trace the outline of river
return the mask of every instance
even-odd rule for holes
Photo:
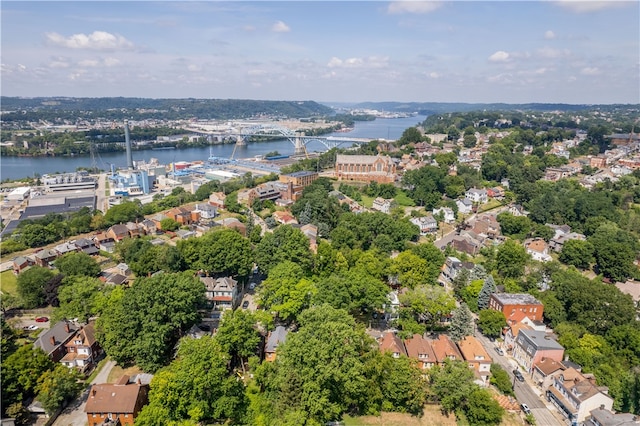
[[[68,172],[72,172],[81,167],[90,168],[93,164],[90,156],[63,157],[9,157],[3,156],[0,160],[0,179],[3,181],[7,179],[12,180],[38,175]],[[406,129],[424,121],[426,116],[414,116],[414,117],[391,119],[377,119],[373,121],[356,122],[354,129],[349,132],[338,132],[322,136],[336,136],[362,138],[398,139]],[[210,155],[225,158],[230,158],[234,149],[234,144],[221,144],[204,147],[199,147],[169,150],[153,150],[133,151],[133,161],[143,160],[148,162],[151,158],[157,158],[162,165],[178,161],[187,161],[206,160]],[[293,144],[287,140],[276,140],[276,141],[248,143],[246,147],[238,147],[233,158],[249,158],[275,151],[283,155],[293,154]],[[126,167],[126,156],[124,152],[113,152],[96,154],[97,167],[104,170],[109,170],[112,163],[117,167]],[[326,151],[326,147],[318,142],[310,142],[307,146],[307,152]]]

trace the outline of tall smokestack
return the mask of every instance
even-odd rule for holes
[[[131,145],[129,129],[128,120],[125,119],[124,123],[125,137],[126,150],[127,164],[127,168],[131,170],[133,170],[133,162],[132,158]]]

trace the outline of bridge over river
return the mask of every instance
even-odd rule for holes
[[[296,131],[286,127],[271,123],[233,123],[233,125],[218,126],[208,129],[204,126],[189,126],[184,129],[204,137],[215,137],[221,140],[228,139],[236,139],[236,146],[242,146],[246,145],[247,141],[254,137],[264,137],[283,138],[289,140],[294,146],[294,155],[306,154],[306,145],[314,140],[324,145],[328,150],[346,143],[357,144],[363,144],[368,143],[375,139],[369,138],[360,138],[336,136],[330,136],[326,137],[318,136],[308,136],[302,131]]]

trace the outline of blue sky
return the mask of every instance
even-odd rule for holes
[[[352,102],[369,101],[466,102],[491,102],[640,103],[640,2],[585,1],[459,1],[445,2],[321,1],[147,2],[111,1],[39,2],[1,1],[1,94],[8,96],[102,96],[226,98]]]

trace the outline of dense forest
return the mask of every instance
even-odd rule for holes
[[[34,121],[43,120],[54,122],[83,119],[92,120],[98,117],[110,120],[121,120],[126,118],[134,120],[142,120],[151,118],[165,120],[190,119],[196,117],[200,119],[238,119],[262,116],[300,118],[333,114],[333,109],[312,101],[271,101],[220,99],[160,99],[138,98],[24,98],[4,97],[0,98],[3,122],[7,125],[15,121]]]

